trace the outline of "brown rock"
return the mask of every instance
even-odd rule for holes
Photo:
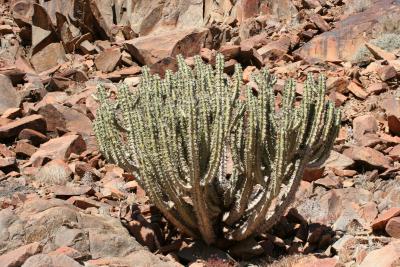
[[[375,134],[378,130],[378,124],[373,115],[367,114],[368,115],[363,115],[355,118],[353,121],[353,132],[355,140],[361,144],[362,144],[364,135],[369,133],[370,134]]]
[[[343,154],[349,157],[355,161],[357,161],[368,164],[373,167],[375,167],[381,169],[386,169],[390,167],[389,164],[390,166],[391,161],[380,152],[374,149],[367,147],[361,147],[356,146],[343,150]]]
[[[24,141],[18,141],[15,148],[15,152],[17,155],[18,156],[25,156],[29,157],[33,155],[36,151],[38,149],[34,146]]]
[[[394,217],[388,221],[386,225],[385,230],[389,235],[395,238],[400,238],[400,217]]]
[[[400,144],[395,146],[390,150],[389,155],[393,160],[397,160],[400,159]]]
[[[31,256],[36,254],[40,252],[41,248],[41,246],[39,242],[35,242],[20,247],[16,249],[6,253],[0,256],[0,266],[5,267],[16,267],[20,266]]]
[[[320,2],[317,0],[303,0],[301,1],[304,7],[309,9],[313,9],[322,7]]]
[[[61,43],[52,43],[47,46],[32,56],[30,61],[32,65],[38,73],[40,73],[50,69],[64,62],[66,58],[65,57],[65,52],[63,47]]]
[[[32,156],[30,160],[34,166],[38,166],[42,165],[43,161],[46,159],[59,159],[66,160],[71,153],[79,154],[86,149],[86,145],[84,141],[80,135],[68,135],[52,139],[45,143],[41,145],[39,149]]]
[[[120,60],[122,55],[119,48],[113,48],[111,49],[107,49],[101,52],[96,58],[94,62],[96,66],[97,69],[107,73],[113,71],[118,64]]]
[[[135,60],[144,65],[151,65],[157,63],[166,58],[175,58],[178,54],[182,54],[185,57],[193,56],[199,53],[201,49],[206,45],[206,40],[209,30],[204,28],[199,29],[177,30],[171,31],[156,35],[146,36],[139,37],[125,42],[124,45],[127,50]]]
[[[315,13],[310,16],[311,23],[312,21],[322,32],[326,32],[330,30],[330,26],[329,25],[319,14]]]
[[[107,206],[107,205],[103,203],[83,196],[72,196],[66,201],[69,203],[82,209],[86,209],[91,207],[98,208],[102,207]]]
[[[240,51],[240,46],[238,45],[224,45],[220,47],[219,52],[224,55],[225,60],[228,61],[228,60],[236,58],[239,55]]]
[[[334,103],[336,107],[340,107],[348,98],[344,95],[338,92],[336,92],[332,91],[329,95],[329,99]]]
[[[354,82],[350,82],[350,83],[347,88],[352,93],[357,97],[361,99],[366,99],[368,95],[368,93],[360,86]]]
[[[365,45],[368,49],[373,55],[376,59],[392,60],[396,60],[396,56],[392,53],[386,51],[382,49],[377,46],[370,43],[366,43]]]
[[[317,258],[316,256],[312,255],[308,256],[305,256],[307,257],[301,259],[297,262],[292,265],[292,267],[309,267],[313,266],[317,267],[337,267],[338,261],[337,259],[333,258]]]
[[[44,132],[46,128],[46,123],[44,119],[41,115],[31,115],[11,122],[5,125],[0,127],[0,139],[9,138],[17,136],[23,129],[32,129],[40,132]]]
[[[7,108],[9,109],[5,110],[1,116],[1,118],[14,119],[19,118],[17,117],[22,117],[22,109],[20,108]]]
[[[260,54],[264,60],[266,57],[267,59],[274,60],[281,58],[283,56],[288,53],[290,46],[291,42],[290,38],[286,36],[282,36],[279,40],[271,42],[257,50],[258,54]]]
[[[20,267],[67,267],[65,266],[72,267],[81,267],[83,266],[73,259],[65,255],[59,254],[38,254],[36,255],[31,257]]]
[[[47,142],[49,139],[47,136],[37,131],[30,129],[24,129],[19,133],[18,138],[19,139],[25,139],[30,141],[34,146],[38,146],[43,143]]]
[[[324,166],[328,168],[345,169],[353,165],[354,164],[354,160],[353,160],[349,157],[345,155],[332,150],[327,160],[325,161]]]
[[[13,86],[10,79],[7,76],[0,74],[0,89],[1,87],[0,94],[0,115],[10,108],[18,108],[20,104],[20,97],[17,92],[15,88]]]
[[[59,185],[55,185],[50,188],[50,191],[54,193],[57,197],[63,197],[61,198],[72,196],[78,196],[86,194],[92,191],[92,188],[89,186],[83,186],[85,185],[77,186],[71,186]]]
[[[395,16],[400,12],[400,5],[398,2],[386,1],[376,1],[363,11],[352,15],[347,18],[336,23],[335,28],[318,36],[307,43],[295,52],[301,57],[310,61],[352,61],[358,49],[364,45],[366,40],[365,36],[369,36],[372,32],[378,36],[383,32],[374,30],[382,28],[384,21],[380,18]]]
[[[321,168],[306,168],[303,175],[303,180],[306,181],[311,182],[315,181],[319,179],[323,176],[325,168],[323,167]]]
[[[4,168],[8,167],[13,166],[16,164],[16,158],[14,157],[1,157],[0,160],[0,168]]]
[[[333,176],[332,177],[328,176],[327,177],[321,178],[315,181],[315,185],[323,186],[324,187],[328,189],[339,188],[341,184],[339,181],[337,177]]]
[[[388,90],[388,85],[386,83],[382,82],[378,83],[374,83],[370,85],[366,88],[366,91],[371,94],[378,94],[383,92],[387,90]]]
[[[262,56],[258,53],[256,49],[249,46],[243,45],[241,43],[241,51],[239,56],[238,61],[245,65],[257,66],[255,67],[260,68],[263,66],[263,60]]]
[[[388,123],[389,129],[391,132],[397,135],[400,135],[400,99],[397,98],[393,96],[390,96],[386,98],[381,102],[381,107],[384,109],[387,116]]]
[[[392,218],[396,217],[400,215],[400,208],[396,207],[393,207],[381,213],[372,223],[372,225],[371,225],[373,230],[381,230],[385,229],[385,227],[388,221]]]
[[[328,77],[327,81],[326,82],[327,90],[330,91],[334,90],[336,92],[342,93],[342,94],[347,92],[348,91],[347,88],[349,84],[349,80],[343,77]]]
[[[95,54],[97,52],[96,49],[95,45],[93,45],[90,41],[86,40],[82,42],[79,45],[80,50],[85,54]]]
[[[400,243],[399,241],[395,241],[379,249],[375,250],[374,250],[367,255],[364,259],[359,266],[362,267],[390,267],[399,266],[400,262]]]
[[[134,220],[130,222],[129,221],[128,227],[127,227],[129,231],[135,238],[139,243],[149,248],[150,251],[154,251],[157,249],[157,245],[158,241],[155,234],[154,230],[149,227],[144,225],[141,222]]]
[[[397,76],[397,72],[393,66],[387,65],[385,65],[378,68],[377,73],[380,78],[382,81],[386,81],[391,79]]]

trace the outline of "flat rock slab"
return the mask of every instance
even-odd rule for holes
[[[30,115],[6,124],[0,127],[0,139],[2,139],[14,137],[18,135],[23,129],[30,129],[35,130],[40,132],[44,132],[46,128],[46,122],[42,115]]]

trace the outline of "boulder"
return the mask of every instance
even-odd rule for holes
[[[352,61],[356,53],[365,43],[371,39],[371,33],[376,37],[382,34],[382,30],[379,30],[384,22],[381,18],[384,17],[396,16],[400,11],[400,1],[381,0],[376,1],[365,10],[361,12],[352,15],[345,19],[338,22],[335,26],[335,28],[320,35],[310,41],[298,50],[296,52],[299,56],[309,61]]]
[[[31,57],[30,61],[33,67],[35,68],[36,72],[40,73],[50,69],[62,63],[66,60],[65,56],[65,52],[62,44],[60,43],[51,43]]]
[[[11,81],[7,76],[0,74],[0,115],[1,115],[7,110],[11,108],[18,108],[20,104],[20,97],[18,94]]]
[[[362,267],[390,267],[399,266],[400,264],[400,241],[395,241],[379,249],[374,250],[367,255],[364,259],[359,266]]]

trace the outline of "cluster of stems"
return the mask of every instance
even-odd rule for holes
[[[170,222],[186,234],[212,244],[222,239],[240,241],[268,230],[284,212],[293,199],[305,168],[320,165],[328,156],[338,132],[340,123],[340,113],[331,102],[325,100],[325,78],[321,75],[316,82],[310,74],[305,82],[301,101],[296,101],[295,83],[291,80],[287,81],[281,94],[281,102],[276,104],[275,79],[265,68],[252,78],[257,86],[257,90],[243,84],[241,65],[236,65],[234,75],[230,77],[223,73],[224,59],[222,55],[217,55],[215,67],[202,62],[201,58],[196,56],[194,68],[189,67],[182,57],[178,56],[178,72],[167,71],[164,78],[150,74],[148,69],[144,66],[141,82],[135,90],[129,90],[128,85],[120,84],[116,99],[111,99],[102,85],[97,86],[100,105],[94,124],[95,131],[100,149],[106,159],[133,173],[151,200]]]

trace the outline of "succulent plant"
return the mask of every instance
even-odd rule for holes
[[[167,71],[164,78],[151,74],[144,66],[141,82],[133,92],[124,83],[119,87],[116,98],[109,97],[103,85],[98,86],[98,97],[100,104],[94,124],[94,128],[101,151],[106,159],[133,173],[152,201],[161,211],[167,219],[183,232],[195,238],[203,239],[209,245],[221,240],[241,241],[266,231],[277,221],[294,198],[305,168],[319,165],[326,159],[337,135],[340,123],[340,113],[331,102],[325,100],[325,78],[321,75],[316,83],[310,74],[305,83],[301,102],[296,102],[295,83],[291,80],[287,81],[283,91],[281,104],[276,103],[274,87],[276,80],[265,68],[253,77],[255,88],[242,84],[242,68],[237,64],[232,78],[223,73],[224,59],[222,55],[217,55],[215,69],[196,56],[194,69],[187,65],[182,57],[178,56],[178,72]]]

